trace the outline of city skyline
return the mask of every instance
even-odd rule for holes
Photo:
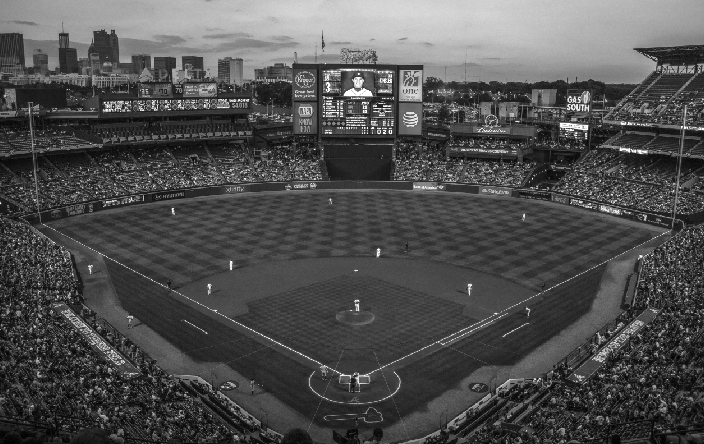
[[[254,69],[279,63],[293,64],[295,51],[299,62],[313,63],[317,46],[318,62],[338,63],[340,48],[374,48],[379,56],[379,63],[425,64],[427,75],[449,80],[465,80],[469,80],[529,81],[591,78],[611,83],[638,83],[655,64],[634,51],[634,47],[669,46],[703,44],[700,20],[704,13],[704,3],[699,0],[630,0],[613,3],[595,0],[584,5],[554,0],[488,2],[484,1],[463,2],[454,0],[434,5],[427,2],[316,1],[255,3],[243,1],[205,0],[198,1],[172,0],[167,6],[132,0],[109,2],[102,0],[81,4],[74,0],[34,0],[30,8],[25,0],[5,0],[0,32],[18,32],[24,34],[26,65],[31,66],[31,56],[36,48],[48,53],[50,70],[58,66],[58,36],[62,28],[71,35],[71,47],[76,48],[79,58],[86,57],[94,30],[115,30],[120,39],[120,62],[128,62],[132,54],[149,54],[153,57],[204,56],[204,67],[216,73],[218,58],[241,57],[244,61],[244,78],[252,78]],[[321,46],[322,32],[325,37],[325,52]]]

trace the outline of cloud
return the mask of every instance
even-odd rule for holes
[[[200,47],[194,47],[183,45],[186,41],[177,36],[169,36],[161,35],[154,37],[168,37],[163,40],[148,40],[142,39],[120,38],[120,53],[125,55],[142,53],[156,55],[162,54],[171,55],[190,53],[196,54],[207,51]],[[125,59],[124,55],[121,59]],[[73,42],[70,44],[73,46]]]
[[[177,45],[183,43],[187,42],[186,41],[185,39],[179,36],[173,35],[154,35],[153,38],[161,43],[169,45]]]
[[[249,38],[240,38],[232,41],[220,43],[210,50],[215,52],[238,49],[236,50],[259,49],[271,49],[294,48],[300,45],[294,41],[282,42],[275,42]]]
[[[282,35],[278,36],[276,36],[272,37],[273,40],[278,41],[289,41],[293,40],[293,37]]]
[[[409,39],[406,37],[402,37],[404,38],[399,38],[398,41],[404,41]]]
[[[369,40],[371,41],[375,41],[377,40],[373,38],[371,39]]]
[[[252,35],[244,32],[230,32],[228,33],[220,33],[203,35],[203,38],[210,39],[220,39],[241,38],[245,38],[252,37]]]
[[[351,45],[352,43],[353,42],[345,41],[332,41],[334,42],[330,42],[330,44],[337,45]]]
[[[420,44],[427,47],[431,47],[435,45],[434,44],[429,42],[420,42]]]
[[[276,17],[272,16],[268,16],[266,19],[268,21],[274,23],[279,23],[279,19]]]
[[[17,20],[13,21],[10,21],[6,23],[11,23],[19,25],[34,26],[39,26],[39,24],[35,22],[29,21],[22,21]]]
[[[499,57],[487,57],[483,58],[483,60],[501,60],[501,58]]]

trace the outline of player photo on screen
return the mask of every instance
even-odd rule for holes
[[[374,73],[370,71],[354,70],[356,71],[342,71],[341,76],[341,84],[344,96],[353,97],[371,97],[375,95],[374,82]]]

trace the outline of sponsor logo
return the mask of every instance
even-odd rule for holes
[[[491,115],[487,115],[485,119],[485,123],[486,127],[494,127],[498,126],[499,121],[496,115],[490,114]]]
[[[552,196],[552,200],[555,202],[561,203],[562,204],[569,204],[569,197],[563,196],[561,196],[553,194]]]
[[[153,194],[153,199],[156,201],[174,199],[181,198],[185,197],[185,191],[180,191],[180,192],[158,194]]]
[[[60,210],[56,209],[54,210],[52,210],[50,214],[52,219],[58,219],[62,218],[62,214]]]
[[[403,86],[408,87],[418,87],[420,84],[420,75],[421,71],[417,70],[405,70],[403,72],[403,76],[402,83],[403,81]]]
[[[503,128],[495,127],[477,127],[475,131],[479,133],[495,133],[508,134],[509,130]]]
[[[468,387],[470,391],[478,393],[483,393],[488,391],[488,387],[487,384],[481,383],[470,383]]]
[[[313,115],[313,107],[310,105],[299,105],[297,110],[300,117],[303,118],[311,118]]]
[[[229,186],[225,187],[225,192],[228,193],[240,193],[245,192],[245,188],[242,186]]]
[[[315,189],[317,188],[317,184],[313,182],[311,183],[310,184],[310,189]]]
[[[622,213],[620,209],[619,208],[615,208],[607,205],[599,205],[598,209],[602,212],[606,213],[620,216]]]
[[[511,191],[510,189],[506,189],[490,187],[484,187],[480,189],[480,193],[483,194],[497,195],[502,196],[506,196],[510,195]]]
[[[413,189],[421,191],[426,190],[430,190],[434,191],[439,190],[444,190],[445,186],[443,185],[439,185],[438,183],[434,182],[414,182],[413,185]]]
[[[576,206],[588,209],[598,209],[598,207],[596,203],[585,201],[584,200],[571,198],[570,200],[570,204]]]
[[[114,207],[139,202],[144,202],[144,195],[136,195],[134,196],[129,196],[121,198],[109,199],[102,201],[102,207],[105,208]]]
[[[402,120],[405,126],[409,128],[415,127],[419,122],[419,117],[417,113],[410,111],[404,113]]]
[[[292,188],[291,184],[286,184],[284,188],[286,189],[284,190],[291,190]]]
[[[301,71],[296,74],[294,81],[299,88],[307,89],[312,87],[315,85],[316,79],[314,74],[308,71]]]

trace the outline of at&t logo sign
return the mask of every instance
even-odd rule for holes
[[[404,125],[408,128],[413,128],[417,126],[419,122],[419,118],[418,114],[412,111],[408,111],[403,114],[402,120]]]

